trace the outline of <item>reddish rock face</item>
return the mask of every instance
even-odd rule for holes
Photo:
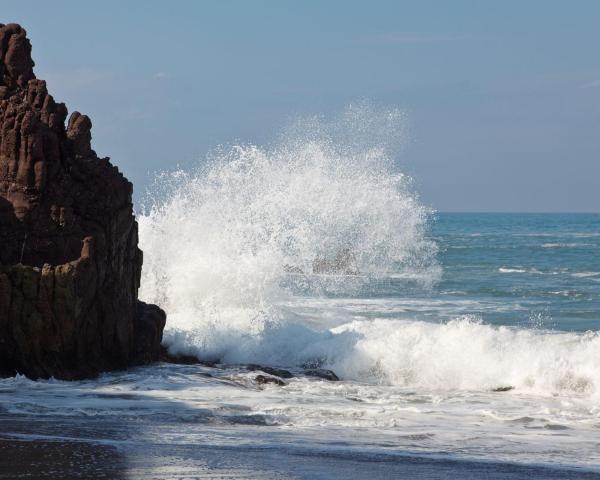
[[[132,211],[132,185],[107,158],[99,158],[91,147],[91,120],[86,116],[74,111],[65,129],[67,110],[64,104],[55,102],[47,90],[45,81],[34,78],[30,44],[24,29],[15,24],[0,25],[0,374],[22,373],[31,377],[79,378],[157,359],[166,315],[157,307],[147,305],[137,300],[143,255],[138,246],[137,224]]]

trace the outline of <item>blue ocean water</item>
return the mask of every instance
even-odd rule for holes
[[[444,266],[442,280],[435,288],[435,294],[448,299],[476,299],[482,306],[471,311],[490,324],[572,331],[600,330],[600,214],[439,213],[432,226],[433,234],[440,247],[440,263]]]

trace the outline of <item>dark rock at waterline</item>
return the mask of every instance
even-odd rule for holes
[[[252,371],[261,371],[270,375],[271,375],[286,379],[293,378],[293,374],[287,370],[273,367],[265,366],[254,364],[246,364],[245,366],[247,370]]]
[[[35,78],[30,43],[23,28],[16,24],[0,25],[0,373],[6,375],[21,373],[33,378],[75,379],[94,376],[102,371],[126,368],[130,365],[147,363],[158,359],[166,314],[157,307],[138,302],[142,257],[138,244],[138,233],[132,207],[132,185],[107,158],[99,158],[91,147],[91,120],[86,116],[74,111],[66,125],[67,109],[64,104],[55,102],[44,81]]]
[[[505,392],[513,390],[516,387],[512,386],[501,386],[503,387],[498,387],[491,390],[494,392]]]
[[[322,379],[332,381],[339,381],[339,378],[333,371],[325,369],[317,368],[319,369],[307,369],[303,371],[304,375],[311,377],[321,378]]]
[[[283,386],[287,385],[284,381],[279,378],[273,376],[257,375],[254,380],[259,384],[275,384],[279,386]]]
[[[208,361],[201,360],[197,357],[193,355],[175,354],[170,354],[165,346],[161,346],[159,360],[166,363],[176,364],[183,365],[200,365],[213,368],[216,367],[216,363]]]
[[[166,323],[166,314],[162,309],[155,305],[146,303],[138,300],[136,306],[136,314],[134,318],[134,330],[137,334],[133,358],[133,363],[138,364],[147,364],[160,359],[162,348],[161,344],[163,331]]]
[[[282,378],[286,379],[293,378],[294,375],[290,372],[286,370],[278,368],[266,367],[262,367],[261,370],[266,373]]]
[[[189,355],[174,355],[169,353],[166,348],[163,347],[161,351],[160,357],[160,361],[167,363],[177,364],[184,365],[198,365],[203,363],[195,356]]]

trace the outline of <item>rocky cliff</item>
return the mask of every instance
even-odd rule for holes
[[[74,111],[66,124],[67,108],[48,93],[45,82],[34,77],[30,43],[23,28],[16,24],[0,25],[0,374],[11,375],[21,373],[33,378],[48,377],[71,379],[93,376],[99,372],[157,360],[166,316],[158,307],[145,304],[137,300],[143,254],[138,247],[137,225],[132,211],[132,185],[107,158],[99,158],[91,147],[91,120],[86,116]]]

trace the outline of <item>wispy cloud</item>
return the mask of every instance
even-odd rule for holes
[[[580,87],[578,88],[585,89],[596,88],[600,88],[600,79],[599,79],[580,85]]]
[[[454,36],[427,34],[415,32],[396,32],[394,33],[387,33],[364,37],[357,39],[354,43],[362,45],[410,45],[438,43],[447,42],[453,40]]]
[[[163,79],[169,78],[170,76],[169,74],[163,71],[156,72],[158,73],[153,74],[153,78],[158,80]]]

